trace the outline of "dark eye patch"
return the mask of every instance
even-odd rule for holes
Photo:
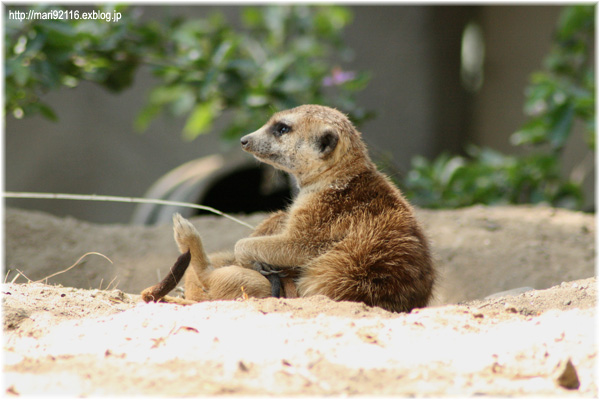
[[[292,128],[288,125],[282,122],[278,122],[273,125],[272,132],[276,137],[279,137],[290,132],[291,132]]]

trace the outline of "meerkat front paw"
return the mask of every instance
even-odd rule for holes
[[[281,278],[288,276],[285,272],[280,269],[276,269],[276,267],[272,266],[272,265],[256,261],[255,260],[252,264],[253,269],[260,273],[264,276],[274,275],[278,275]]]
[[[282,294],[281,295],[282,284],[281,279],[287,276],[283,271],[275,269],[272,265],[256,261],[251,263],[252,269],[253,269],[260,273],[268,279],[271,285],[271,296],[279,298]]]
[[[173,215],[173,221],[174,239],[178,246],[181,253],[184,253],[193,248],[195,244],[200,243],[200,236],[198,232],[194,226],[186,219],[182,217],[178,212]]]

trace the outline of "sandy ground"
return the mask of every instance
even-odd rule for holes
[[[595,220],[591,215],[541,207],[476,207],[453,211],[419,211],[419,216],[431,239],[441,276],[434,306],[399,315],[356,303],[334,302],[320,296],[303,299],[255,299],[202,303],[191,306],[141,303],[137,293],[164,274],[177,256],[170,226],[136,227],[117,225],[97,225],[41,213],[6,209],[5,262],[8,270],[2,290],[4,322],[4,392],[9,395],[59,395],[80,396],[119,395],[189,396],[202,395],[391,395],[416,396],[516,395],[597,397],[596,285],[595,270]],[[205,217],[194,219],[208,250],[228,248],[249,230],[224,219]],[[92,254],[69,271],[44,281],[45,277],[68,267],[89,251],[101,252],[114,262]],[[517,291],[484,299],[495,292],[529,286],[538,290]],[[244,219],[255,225],[263,216],[251,216]]]

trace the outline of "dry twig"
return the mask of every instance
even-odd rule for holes
[[[193,208],[207,211],[224,217],[253,230],[253,226],[242,221],[232,216],[215,209],[211,207],[189,203],[154,199],[115,196],[95,195],[83,195],[75,194],[53,193],[20,192],[4,192],[3,197],[8,198],[23,198],[52,199],[73,200],[96,201],[135,203],[145,203],[167,205]]]
[[[100,253],[96,252],[88,252],[83,255],[72,265],[64,270],[60,271],[57,272],[37,281],[34,282],[37,283],[44,281],[47,281],[48,279],[58,275],[66,272],[70,270],[80,263],[80,261],[85,257],[93,254],[98,255],[104,258],[110,262],[112,264],[114,263],[106,256]],[[20,270],[19,272],[31,282]]]

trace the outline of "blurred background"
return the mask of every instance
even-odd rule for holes
[[[362,133],[374,160],[400,186],[414,203],[423,207],[452,208],[478,204],[540,203],[595,212],[594,7],[554,6],[282,6],[185,6],[102,6],[38,7],[38,12],[102,12],[107,19],[119,15],[120,21],[63,19],[49,21],[17,20],[13,11],[27,11],[33,7],[5,6],[5,191],[91,194],[159,198],[202,203],[231,213],[267,211],[282,207],[294,193],[293,181],[259,165],[239,149],[238,138],[262,125],[272,112],[309,102],[334,106],[348,114]],[[6,206],[39,210],[99,223],[152,223],[170,221],[171,207],[77,201],[6,199]]]

